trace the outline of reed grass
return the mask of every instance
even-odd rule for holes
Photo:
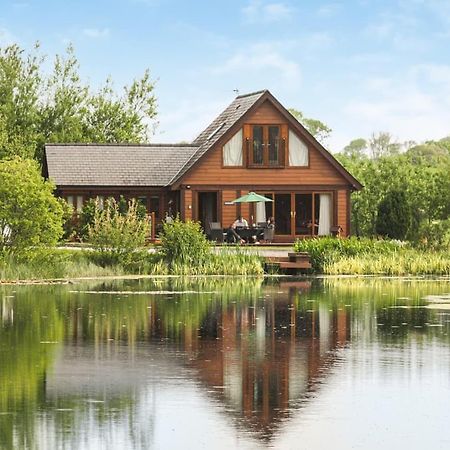
[[[357,275],[386,275],[393,276],[416,275],[450,275],[450,255],[443,252],[426,252],[413,249],[408,249],[386,254],[369,254],[354,256],[344,256],[340,257],[324,264],[324,273],[332,275],[350,274]]]

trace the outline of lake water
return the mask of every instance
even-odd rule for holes
[[[450,284],[448,280],[331,279],[256,279],[230,278],[188,281],[154,279],[51,286],[3,286],[0,290],[0,449],[256,449],[265,448],[288,449],[450,449]]]

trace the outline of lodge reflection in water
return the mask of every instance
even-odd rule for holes
[[[278,425],[318,394],[320,387],[343,357],[343,349],[349,342],[382,340],[400,342],[419,334],[448,341],[448,322],[444,316],[422,307],[422,296],[435,290],[431,284],[416,289],[406,285],[400,287],[336,284],[324,285],[322,281],[294,281],[261,285],[261,280],[234,283],[185,286],[174,283],[164,287],[173,294],[132,295],[129,291],[159,290],[162,286],[136,283],[95,286],[97,291],[107,290],[111,293],[85,291],[81,288],[28,288],[14,292],[2,290],[0,340],[0,413],[0,431],[7,448],[33,439],[37,411],[47,411],[46,420],[54,416],[54,423],[45,425],[50,429],[62,420],[54,411],[69,409],[78,411],[71,429],[85,430],[96,402],[86,404],[86,400],[102,400],[103,416],[97,420],[116,420],[119,414],[132,418],[127,423],[137,423],[136,415],[148,389],[178,374],[181,381],[191,380],[207,393],[212,401],[234,418],[234,423],[267,440],[277,431]],[[441,320],[442,328],[427,328],[425,324]]]
[[[349,311],[341,308],[330,310],[326,307],[312,308],[313,301],[309,302],[310,309],[297,307],[299,294],[305,300],[310,287],[310,282],[284,283],[285,284],[264,291],[265,297],[250,305],[231,304],[216,316],[215,320],[203,323],[199,336],[186,340],[186,349],[190,358],[190,364],[195,367],[202,382],[216,392],[215,396],[224,400],[234,411],[242,414],[246,424],[254,430],[269,434],[278,419],[287,417],[291,407],[300,405],[316,388],[316,384],[337,357],[335,350],[346,343],[350,336],[349,322]]]

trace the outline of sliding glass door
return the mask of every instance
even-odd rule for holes
[[[293,192],[291,193],[274,193],[273,196],[269,194],[263,195],[270,195],[274,199],[274,203],[266,206],[273,209],[275,222],[275,234],[281,237],[290,238],[294,239],[297,236],[321,236],[330,234],[333,223],[333,195],[329,192]]]

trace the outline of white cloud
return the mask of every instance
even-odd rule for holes
[[[252,23],[265,23],[283,21],[289,20],[293,11],[292,9],[284,3],[279,2],[267,3],[261,0],[250,0],[250,2],[241,10],[247,22]]]
[[[236,74],[257,75],[257,80],[261,79],[262,73],[280,78],[286,83],[290,85],[298,85],[301,81],[301,70],[299,64],[295,62],[292,58],[284,56],[280,49],[277,49],[278,45],[271,43],[258,43],[238,51],[232,56],[210,71],[215,75]]]
[[[97,28],[86,28],[82,30],[83,35],[90,38],[97,39],[105,39],[109,37],[110,33],[110,32],[109,28],[105,28],[101,29]]]
[[[450,134],[450,66],[444,65],[416,65],[408,69],[404,76],[388,78],[374,78],[365,80],[362,84],[362,92],[359,97],[349,101],[342,109],[345,132],[341,126],[341,134],[332,138],[335,148],[341,148],[352,139],[356,137],[368,137],[371,132],[381,130],[390,132],[401,141],[414,140],[419,142],[424,140],[441,138]]]

